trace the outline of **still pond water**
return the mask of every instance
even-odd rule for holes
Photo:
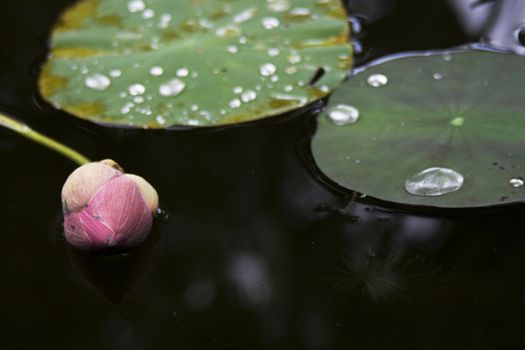
[[[75,165],[66,159],[5,130],[0,130],[1,187],[0,238],[4,249],[0,259],[0,349],[429,349],[518,349],[523,342],[525,295],[525,225],[522,205],[479,211],[432,212],[392,206],[367,198],[354,199],[327,186],[312,168],[305,150],[319,104],[281,118],[218,130],[163,132],[139,132],[108,129],[77,120],[51,108],[38,97],[35,80],[46,53],[47,35],[57,15],[74,0],[20,0],[0,2],[0,108],[94,159],[114,158],[129,172],[142,175],[156,187],[168,216],[158,222],[154,234],[144,247],[124,256],[93,256],[74,253],[61,237],[61,208],[59,194],[63,182]],[[448,48],[477,39],[466,32],[447,1],[378,1],[350,1],[349,8],[360,21],[353,22],[362,51],[356,58],[359,64],[387,54],[409,50]]]

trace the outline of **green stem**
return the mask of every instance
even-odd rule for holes
[[[1,114],[0,115],[0,126],[2,126],[12,130],[23,136],[49,148],[59,153],[77,163],[81,165],[92,162],[91,161],[79,153],[68,147],[32,129],[27,125],[21,122]]]

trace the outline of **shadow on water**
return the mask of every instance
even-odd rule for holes
[[[0,106],[23,120],[94,159],[114,158],[129,172],[142,175],[156,187],[169,216],[146,246],[125,256],[95,256],[72,251],[56,231],[56,218],[61,211],[59,192],[74,164],[5,130],[0,130],[2,230],[4,253],[0,255],[0,321],[2,329],[1,349],[88,349],[396,349],[504,349],[521,343],[525,285],[521,276],[525,266],[523,205],[475,213],[420,213],[335,190],[321,182],[304,159],[302,145],[320,105],[316,104],[285,117],[217,130],[141,131],[110,129],[80,121],[51,108],[37,96],[35,67],[43,61],[47,34],[58,13],[72,0],[1,2],[0,7],[0,37],[5,48],[0,56]],[[451,47],[475,40],[475,30],[467,31],[450,1],[349,1],[356,40],[363,49],[357,58],[360,64],[393,52]]]

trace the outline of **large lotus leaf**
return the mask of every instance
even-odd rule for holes
[[[162,128],[174,125],[204,126],[237,123],[274,115],[297,108],[326,95],[346,77],[350,68],[352,56],[348,39],[349,31],[346,13],[338,0],[84,0],[65,12],[54,29],[50,59],[44,67],[40,80],[40,89],[43,96],[57,107],[76,115],[99,123],[152,128]]]
[[[349,79],[330,98],[328,108],[319,119],[317,132],[313,139],[313,155],[320,170],[329,178],[340,185],[383,200],[405,204],[441,207],[477,207],[524,201],[525,151],[525,57],[484,51],[468,51],[451,54],[437,54],[403,57],[370,66]],[[358,112],[360,117],[353,123]]]

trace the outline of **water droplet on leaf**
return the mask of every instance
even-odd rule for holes
[[[178,69],[176,73],[177,77],[185,77],[189,76],[189,72],[190,73],[188,69],[186,68],[182,68]]]
[[[230,107],[236,109],[234,108],[239,108],[241,105],[241,100],[237,99],[233,99],[235,100],[230,101],[229,105]]]
[[[463,126],[464,122],[464,118],[460,117],[457,117],[455,118],[451,121],[451,124],[454,126]]]
[[[261,65],[259,69],[260,74],[264,76],[271,76],[275,74],[277,69],[276,66],[271,63],[266,63],[262,65]]]
[[[114,78],[117,78],[121,76],[122,75],[122,71],[118,69],[115,69],[110,71],[110,76]]]
[[[275,57],[279,55],[280,54],[280,50],[277,48],[268,48],[267,52],[270,57]]]
[[[145,19],[149,19],[154,17],[155,13],[152,9],[147,9],[142,13],[142,17]]]
[[[344,104],[339,104],[333,107],[332,107],[327,110],[326,115],[329,121],[334,125],[338,126],[342,126],[356,123],[359,118],[359,110],[353,106]]]
[[[159,114],[156,118],[156,121],[161,125],[167,124],[166,123],[166,121],[164,117],[160,115]]]
[[[143,11],[146,7],[144,1],[140,0],[133,0],[128,3],[128,10],[133,13],[135,13]]]
[[[273,17],[266,17],[262,19],[262,24],[265,29],[274,29],[279,27],[280,23],[280,22],[277,18]]]
[[[166,83],[161,85],[159,88],[159,93],[163,96],[167,97],[171,97],[176,96],[183,92],[186,86],[185,83],[178,79],[173,79]]]
[[[288,15],[293,18],[302,18],[309,17],[311,14],[310,10],[307,8],[303,7],[297,8],[295,8],[289,11]]]
[[[130,86],[129,86],[128,90],[131,96],[136,96],[144,94],[146,90],[144,86],[141,84],[134,84]]]
[[[254,8],[249,8],[251,9],[247,9],[234,16],[233,21],[236,23],[241,23],[245,22],[249,20],[255,15],[256,11],[256,9]]]
[[[388,82],[388,77],[382,74],[372,74],[367,78],[367,82],[370,86],[375,87],[381,87],[387,84]]]
[[[417,196],[438,196],[457,191],[461,188],[464,182],[464,177],[459,173],[451,169],[438,167],[431,167],[416,174],[406,181],[404,186],[406,191],[410,194]]]
[[[440,73],[436,73],[438,72],[432,74],[434,75],[431,77],[435,80],[442,80],[444,77],[444,75]]]
[[[93,75],[86,78],[85,81],[85,85],[89,88],[95,90],[102,91],[107,89],[111,84],[111,80],[106,76],[102,74],[98,73]]]
[[[232,53],[236,53],[240,50],[239,49],[238,47],[234,45],[229,45],[231,46],[228,46],[227,51],[228,49],[228,52]]]
[[[291,6],[289,0],[267,0],[268,6],[268,7],[271,11],[278,12],[283,12],[287,11],[290,7]]]
[[[242,94],[241,97],[242,101],[246,103],[255,100],[257,97],[257,95],[255,91],[251,90],[248,90]]]
[[[150,74],[155,77],[156,77],[160,76],[164,74],[164,70],[163,68],[159,66],[155,66],[150,69]]]
[[[292,53],[288,58],[288,62],[292,64],[296,64],[301,62],[302,59],[301,56],[295,53]]]
[[[523,178],[521,177],[515,177],[510,180],[509,183],[512,187],[517,188],[523,187],[525,184],[525,182]]]
[[[163,14],[160,18],[160,22],[159,27],[162,28],[167,28],[172,19],[172,17],[171,15],[166,13],[167,14]]]

